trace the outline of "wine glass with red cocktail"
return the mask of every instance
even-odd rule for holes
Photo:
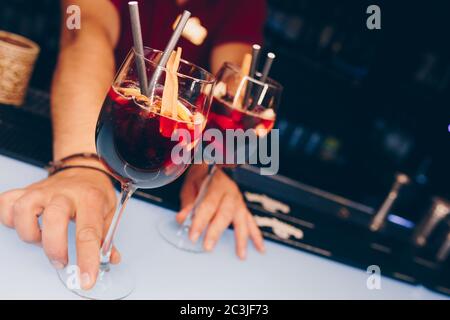
[[[144,56],[139,55],[133,48],[117,74],[104,102],[98,121],[96,131],[96,146],[99,157],[108,170],[121,183],[122,193],[118,207],[101,248],[100,257],[100,271],[95,286],[88,291],[77,288],[69,288],[81,296],[94,299],[114,299],[126,297],[134,288],[133,282],[124,265],[110,266],[109,260],[113,241],[119,221],[128,200],[138,188],[148,189],[161,187],[172,182],[185,172],[188,167],[205,127],[215,81],[213,75],[203,69],[183,60],[179,60],[179,66],[175,72],[157,64],[164,52],[144,47]],[[143,95],[136,59],[144,60],[147,79],[155,79],[150,89],[151,95]],[[63,269],[59,273],[66,286],[69,274]],[[174,148],[178,148],[177,154],[189,155],[181,162],[173,152]],[[169,108],[164,105],[170,102]]]
[[[206,129],[203,135],[203,140],[209,140],[209,146],[214,152],[214,159],[206,159],[209,163],[209,174],[201,186],[193,208],[181,227],[172,219],[163,221],[159,226],[160,233],[166,240],[178,248],[187,251],[197,253],[204,252],[202,241],[192,242],[189,238],[189,232],[195,211],[205,195],[218,164],[224,164],[230,167],[248,163],[250,158],[255,155],[259,139],[266,137],[273,128],[276,120],[276,112],[279,105],[283,88],[279,83],[267,77],[268,71],[263,74],[257,73],[253,76],[246,75],[239,66],[229,63],[225,63],[216,76],[217,82],[214,91],[212,103],[208,118]],[[205,151],[203,157],[208,156]],[[216,130],[215,134],[210,130]],[[241,135],[241,139],[237,138]]]

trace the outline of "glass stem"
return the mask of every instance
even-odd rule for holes
[[[213,163],[208,165],[208,174],[201,184],[199,192],[196,198],[192,209],[189,213],[181,227],[180,231],[181,230],[185,228],[190,228],[190,227],[192,223],[192,218],[194,217],[195,213],[196,210],[203,200],[206,195],[209,186],[217,170],[217,166]]]
[[[120,200],[115,211],[112,221],[100,251],[100,271],[108,271],[109,269],[111,252],[113,244],[114,237],[117,231],[118,225],[124,211],[126,205],[128,201],[133,195],[137,188],[131,184],[122,184],[121,191]]]

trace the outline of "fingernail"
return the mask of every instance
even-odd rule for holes
[[[58,270],[64,269],[64,264],[61,262],[57,260],[54,260],[50,261],[54,268]]]
[[[116,252],[116,258],[118,263],[120,263],[122,258],[120,253],[118,252]]]
[[[239,258],[242,260],[245,260],[246,258],[246,250],[244,250],[239,254]]]
[[[193,232],[190,238],[193,243],[196,243],[198,240],[200,236],[200,233],[196,231],[197,232]]]
[[[260,253],[265,253],[266,252],[266,248],[264,244],[262,242],[259,247],[260,249]]]
[[[80,278],[82,288],[84,289],[88,289],[90,286],[91,282],[91,278],[89,274],[87,273],[83,273]]]
[[[112,254],[111,259],[111,263],[116,264],[120,263],[121,259],[121,256],[119,252],[117,251],[116,251]]]
[[[210,241],[206,241],[204,245],[204,249],[207,251],[212,251],[214,244],[214,242],[209,240]]]

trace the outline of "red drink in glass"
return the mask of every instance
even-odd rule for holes
[[[245,132],[253,129],[256,136],[263,136],[272,130],[275,122],[275,114],[271,109],[267,109],[257,106],[252,110],[245,110],[238,107],[233,107],[231,101],[227,101],[226,97],[222,98],[213,97],[213,100],[208,118],[207,129],[218,129],[222,133],[223,141],[214,141],[212,142],[217,153],[222,157],[226,154],[227,139],[226,138],[226,130],[242,130]],[[236,147],[228,152],[236,153],[232,158],[236,158],[236,154],[238,151],[248,149],[249,139],[246,139],[244,145],[238,145],[235,140],[234,145]],[[254,148],[250,148],[249,153],[255,150]]]
[[[214,98],[211,106],[207,127],[210,128],[217,128],[225,133],[225,129],[232,129],[234,130],[241,129],[245,131],[249,129],[264,129],[269,131],[274,127],[275,119],[273,112],[269,115],[265,115],[265,110],[257,107],[251,111],[232,107],[232,103],[220,98]]]
[[[196,111],[194,106],[185,101],[179,100],[193,115],[190,122],[161,115],[161,100],[157,96],[151,106],[149,100],[142,96],[136,88],[129,84],[125,84],[118,88],[112,86],[104,103],[97,127],[96,134],[97,151],[101,159],[107,167],[120,181],[132,184],[140,188],[155,188],[166,185],[180,176],[186,169],[188,163],[174,163],[172,156],[172,150],[179,143],[183,144],[184,151],[193,154],[195,145],[198,143],[204,122],[204,117]],[[171,138],[174,131],[181,129],[186,130],[190,136],[190,141],[183,141],[183,137],[173,142]]]

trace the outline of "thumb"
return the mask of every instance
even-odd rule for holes
[[[183,209],[190,205],[194,203],[197,195],[198,193],[198,187],[196,181],[196,177],[194,176],[190,176],[188,175],[185,180],[182,188],[180,193],[181,207]]]

